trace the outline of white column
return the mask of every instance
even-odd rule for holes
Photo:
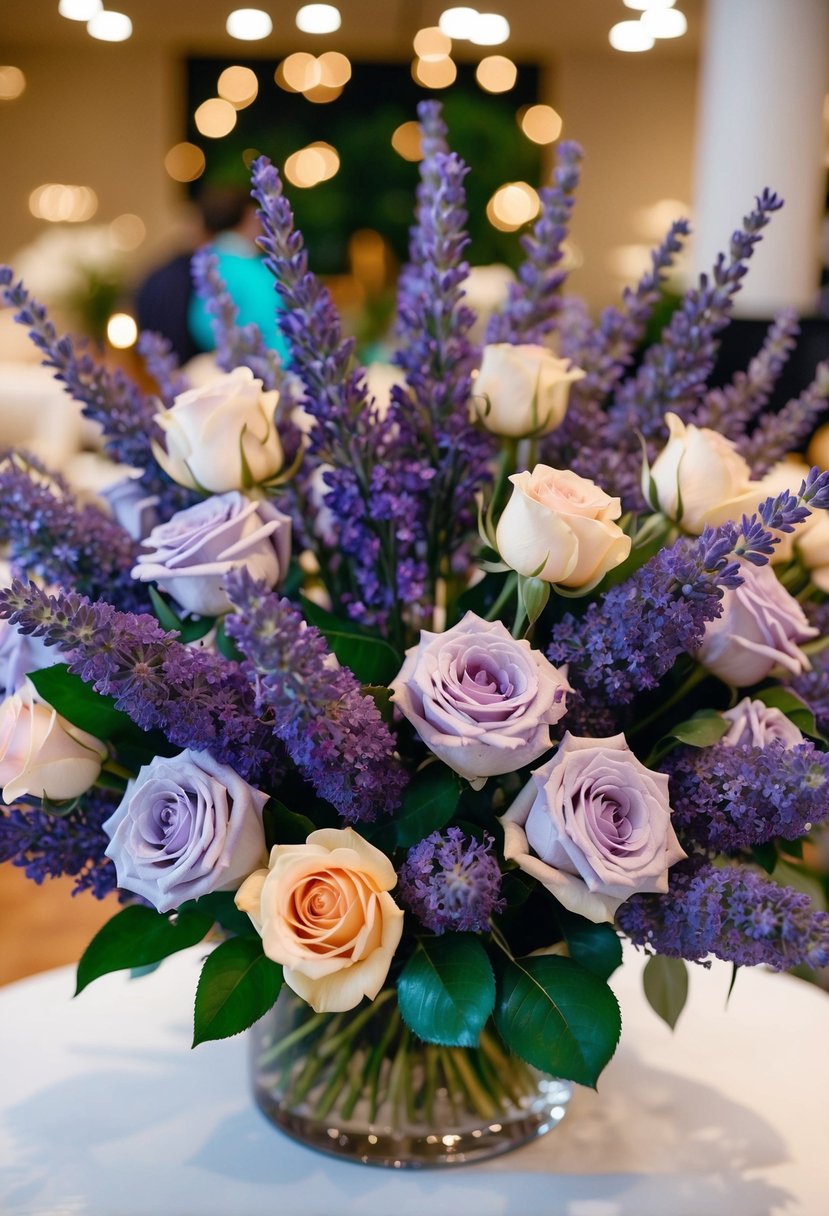
[[[826,169],[823,150],[823,100],[829,86],[829,0],[708,0],[700,70],[695,183],[694,270],[709,272],[718,251],[727,249],[729,236],[752,207],[754,197],[767,186],[785,199],[785,207],[773,216],[756,251],[734,307],[738,316],[767,317],[785,305],[807,314],[814,310],[820,273],[820,226],[825,196]]]

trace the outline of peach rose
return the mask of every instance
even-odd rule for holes
[[[107,750],[103,742],[63,719],[49,704],[38,699],[32,683],[27,679],[17,693],[6,698],[0,706],[0,778],[3,799],[8,805],[27,795],[59,801],[74,798],[85,792],[98,778]]]
[[[351,828],[314,830],[303,845],[276,845],[271,851],[268,870],[257,870],[244,881],[236,895],[236,905],[249,916],[261,936],[265,955],[283,966],[284,982],[318,1012],[342,1012],[357,1006],[364,996],[374,999],[382,987],[403,930],[403,913],[388,893],[398,879],[390,860]]]
[[[614,521],[621,515],[620,499],[609,496],[593,482],[574,473],[539,464],[533,470],[512,475],[513,492],[499,520],[496,532],[496,544],[502,560],[520,574],[527,576],[536,575],[546,582],[573,588],[586,588],[596,584],[606,572],[623,562],[630,552],[631,540]]]

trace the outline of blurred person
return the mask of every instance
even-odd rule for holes
[[[139,329],[158,332],[169,341],[181,364],[186,364],[198,355],[214,351],[216,344],[207,310],[195,292],[191,271],[191,261],[196,248],[207,246],[218,258],[218,272],[237,308],[239,324],[257,323],[266,344],[285,358],[287,347],[277,327],[275,316],[279,303],[272,278],[255,243],[260,230],[254,204],[245,188],[210,186],[203,189],[196,200],[199,219],[199,231],[193,247],[176,255],[150,273],[134,293]]]

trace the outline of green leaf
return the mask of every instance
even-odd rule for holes
[[[773,686],[756,693],[754,698],[761,701],[767,706],[779,709],[805,734],[822,741],[826,741],[825,736],[821,734],[817,726],[814,715],[806,703],[791,690],[780,686]]]
[[[423,839],[431,833],[444,827],[452,818],[461,794],[461,784],[457,774],[440,762],[429,765],[416,774],[404,791],[401,807],[395,816],[398,847],[409,847]]]
[[[196,991],[193,1048],[202,1042],[229,1037],[246,1030],[273,1006],[282,985],[282,968],[263,954],[261,940],[257,938],[232,938],[220,944],[206,959],[201,972]]]
[[[501,961],[497,969],[498,988],[495,1010],[496,1026],[505,1044],[514,1052],[533,1066],[552,1075],[594,1087],[601,1072],[614,1053],[621,1030],[621,1018],[615,995],[604,981],[572,960],[553,955]]]
[[[227,635],[225,627],[225,622],[226,618],[222,617],[218,621],[216,625],[216,632],[215,636],[216,648],[223,657],[230,660],[239,662],[244,657],[232,638]]]
[[[306,620],[323,634],[339,662],[349,667],[361,684],[387,686],[398,673],[402,665],[402,658],[389,642],[366,631],[354,622],[335,616],[306,598],[301,596],[301,607]]]
[[[790,887],[808,897],[816,909],[825,910],[827,906],[827,899],[819,878],[816,874],[803,866],[794,865],[780,858],[776,866],[772,877],[774,881],[785,887]]]
[[[125,908],[103,926],[92,940],[78,963],[76,996],[94,980],[105,974],[119,970],[143,968],[201,941],[214,924],[212,916],[189,909],[181,910],[174,920],[145,906],[133,905]]]
[[[767,874],[772,874],[777,863],[778,857],[777,849],[773,842],[768,841],[762,844],[752,846],[752,855],[755,862],[763,868]]]
[[[686,745],[701,748],[709,747],[717,743],[727,732],[732,724],[716,711],[712,709],[705,709],[697,712],[689,719],[672,728],[670,735]]]
[[[148,589],[153,610],[162,628],[168,631],[174,631],[181,632],[182,622],[178,615],[159,592],[154,585],[149,584]]]
[[[273,844],[304,844],[312,831],[316,830],[316,826],[310,818],[291,810],[276,798],[271,798],[264,808],[263,819],[267,843],[271,848]]]
[[[240,911],[235,904],[234,891],[217,891],[202,896],[196,900],[190,901],[183,905],[181,910],[192,910],[211,917],[212,921],[223,929],[238,936],[249,936],[256,935],[256,931],[248,915]]]
[[[106,741],[119,732],[132,731],[135,727],[128,715],[114,708],[114,699],[98,693],[78,676],[70,673],[65,663],[31,673],[30,677],[39,694],[62,716],[69,722],[99,739]]]
[[[687,966],[684,960],[658,955],[649,958],[643,973],[643,983],[645,995],[649,1003],[656,1013],[673,1029],[687,1000],[688,988]]]
[[[569,912],[562,908],[557,917],[562,935],[567,945],[570,957],[577,963],[603,980],[607,980],[622,963],[622,945],[619,937],[612,925],[605,922],[595,923]]]
[[[393,708],[390,691],[386,685],[365,685],[362,689],[363,694],[370,697],[374,700],[382,720],[388,725],[392,724],[393,718]]]
[[[446,1046],[478,1046],[481,1032],[494,1007],[495,982],[491,964],[481,942],[471,934],[453,934],[448,936],[420,939],[413,954],[398,978],[398,999],[401,1015],[412,1031],[425,1041]]]

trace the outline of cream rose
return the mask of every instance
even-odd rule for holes
[[[645,498],[668,518],[677,522],[688,532],[699,535],[706,524],[713,526],[751,513],[766,496],[761,482],[751,482],[749,466],[730,441],[715,431],[686,424],[675,414],[667,413],[664,418],[669,431],[669,440],[650,468],[643,471],[642,488]]]
[[[165,436],[166,450],[157,444],[153,445],[156,458],[170,477],[181,485],[217,494],[244,489],[267,482],[279,473],[285,460],[274,417],[279,395],[276,391],[264,392],[262,382],[245,366],[202,386],[177,395],[170,409],[157,415],[156,419]]]
[[[829,593],[829,513],[820,510],[813,513],[794,534],[794,543],[798,554],[804,566],[808,569],[812,581],[821,591]]]
[[[540,345],[517,345],[498,343],[485,346],[480,370],[474,384],[473,404],[476,415],[486,429],[495,434],[517,438],[534,434],[547,434],[561,424],[567,409],[570,385],[584,377],[585,373]]]
[[[562,471],[540,464],[532,470],[510,476],[514,489],[497,525],[496,544],[502,560],[519,573],[526,576],[536,575],[545,581],[573,588],[583,588],[596,584],[606,572],[620,564],[630,553],[631,540],[614,521],[622,514],[620,500],[609,496],[593,482],[570,471]]]
[[[262,938],[265,955],[282,965],[285,983],[318,1012],[342,1012],[353,1008],[366,996],[373,1000],[381,990],[402,934],[403,913],[388,893],[396,884],[397,874],[388,858],[351,829],[320,829],[311,833],[304,845],[277,845],[271,851],[268,870],[257,870],[244,881],[235,897],[238,908],[248,914]]]
[[[59,801],[74,798],[85,792],[98,778],[107,750],[103,742],[66,721],[51,706],[39,699],[31,682],[27,679],[21,689],[0,704],[0,779],[3,801],[10,804],[27,795]]]
[[[799,457],[789,455],[770,469],[758,484],[759,496],[757,506],[767,497],[777,496],[786,490],[795,495],[809,472],[809,466]],[[821,511],[810,515],[800,524],[796,525],[793,532],[774,532],[779,539],[770,558],[772,565],[790,561],[794,555],[795,546],[801,546],[805,534],[826,514]],[[829,564],[829,552],[826,560]]]

